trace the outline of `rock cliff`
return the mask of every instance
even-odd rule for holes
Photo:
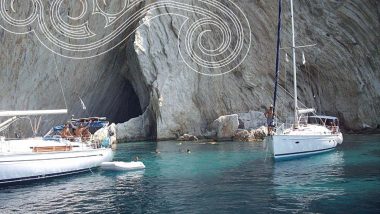
[[[151,101],[158,103],[161,96],[162,106],[156,109],[157,135],[159,139],[172,138],[179,134],[188,133],[202,136],[208,131],[210,122],[222,115],[245,112],[252,110],[264,111],[265,107],[272,103],[274,74],[274,61],[277,9],[276,1],[256,1],[237,1],[237,6],[242,9],[250,23],[252,42],[247,58],[231,73],[220,76],[212,76],[202,75],[191,70],[198,65],[193,61],[193,66],[189,66],[181,59],[177,45],[178,33],[182,23],[179,16],[168,14],[169,7],[160,10],[152,9],[140,23],[140,27],[136,32],[134,42],[128,50],[129,55],[132,50],[135,59],[136,71],[148,80],[146,88],[153,88],[157,97]],[[376,1],[295,1],[296,23],[298,45],[316,44],[316,47],[303,49],[307,63],[302,65],[301,51],[298,52],[298,87],[300,101],[307,106],[314,107],[321,113],[339,116],[346,129],[359,130],[367,125],[374,128],[379,126],[380,99],[380,62],[379,55],[380,29],[379,16],[380,4]],[[290,51],[283,51],[280,81],[281,89],[279,95],[279,113],[284,118],[292,115],[286,110],[292,107],[292,99],[286,91],[293,94],[291,64],[285,63],[285,53]],[[283,32],[282,47],[290,47],[290,15],[288,2],[284,1]],[[203,43],[213,45],[219,38],[219,31],[215,31],[203,38]],[[199,72],[208,74],[212,73],[211,69],[198,66]],[[195,22],[199,17],[192,15],[188,18]],[[232,8],[228,1],[220,1],[226,5]],[[197,6],[198,1],[187,1]],[[155,19],[148,18],[164,14]],[[212,25],[204,27],[212,30]],[[249,35],[245,35],[245,43]],[[250,30],[244,25],[246,31]],[[240,21],[245,18],[240,16]]]
[[[139,100],[132,85],[120,72],[124,64],[128,63],[123,54],[126,47],[125,43],[105,54],[90,59],[77,59],[59,56],[61,52],[53,53],[51,47],[43,45],[35,33],[15,34],[4,24],[4,20],[0,17],[0,69],[0,110],[28,110],[59,109],[68,108],[69,115],[43,117],[41,125],[40,134],[44,134],[52,125],[61,123],[66,120],[70,119],[72,114],[76,117],[99,116],[106,116],[114,123],[124,122],[139,115],[143,112],[140,107]],[[19,121],[8,131],[12,138],[15,131],[25,137],[30,134],[29,121]],[[30,12],[30,5],[25,5],[26,1],[16,1],[19,5],[14,5],[16,15],[22,16]],[[74,4],[67,12],[73,14],[80,14],[80,7]],[[87,108],[83,110],[79,97],[83,100]],[[119,4],[115,1],[110,7],[117,8]],[[12,11],[8,4],[7,12]],[[62,91],[60,84],[60,80],[62,84]]]
[[[130,124],[138,124],[144,131],[136,131],[139,135],[161,139],[175,138],[184,134],[207,135],[212,122],[221,115],[236,114],[252,111],[264,111],[265,107],[272,103],[273,92],[277,1],[250,0],[234,1],[208,1],[190,0],[176,1],[150,0],[134,6],[144,9],[137,18],[135,28],[127,28],[125,35],[132,34],[116,48],[95,58],[75,60],[54,55],[45,48],[33,34],[14,35],[0,28],[1,51],[0,70],[0,109],[62,108],[64,104],[55,72],[54,57],[58,65],[58,70],[71,114],[80,115],[104,115],[119,123],[143,115],[117,127],[118,132],[127,139]],[[380,123],[380,2],[371,0],[323,1],[296,0],[295,4],[297,37],[298,45],[318,44],[314,47],[303,49],[306,57],[306,64],[302,65],[301,51],[297,52],[300,103],[316,108],[318,112],[339,116],[346,129],[359,130],[367,126],[376,128]],[[292,107],[291,98],[284,89],[292,93],[291,64],[285,62],[286,49],[282,53],[282,63],[280,79],[279,114],[284,118],[292,115],[286,110]],[[284,1],[284,7],[282,48],[290,46],[290,19],[288,1]],[[88,112],[83,112],[77,98],[79,94],[88,106]],[[117,8],[118,4],[112,1],[112,7]],[[61,116],[54,120],[63,120]]]

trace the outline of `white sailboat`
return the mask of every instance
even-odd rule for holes
[[[276,124],[275,130],[268,138],[270,149],[275,159],[286,159],[316,154],[333,150],[337,145],[343,143],[343,136],[339,129],[339,122],[336,117],[322,116],[315,115],[315,110],[313,109],[302,109],[298,107],[297,82],[296,53],[296,48],[295,40],[294,19],[293,0],[291,0],[292,38],[293,71],[294,81],[294,120],[293,124]],[[281,22],[281,2],[280,0],[279,31],[278,39],[280,40]],[[276,72],[278,72],[279,50],[280,50],[278,41],[277,60]],[[277,95],[275,91],[275,101]],[[314,114],[313,116],[307,116],[310,114]]]
[[[102,162],[112,161],[113,157],[113,152],[110,145],[110,138],[108,130],[108,122],[91,118],[87,121],[87,125],[95,124],[101,128],[87,139],[77,138],[66,139],[54,133],[53,129],[48,134],[43,137],[36,137],[25,139],[7,139],[4,137],[0,137],[0,184],[6,184],[23,181],[34,180],[65,175],[82,172],[100,166]],[[18,120],[25,118],[29,119],[32,125],[33,131],[36,135],[42,115],[61,114],[67,114],[67,110],[48,110],[26,111],[12,111],[0,112],[0,117],[12,117],[0,124],[0,132],[6,129],[9,125]],[[30,116],[40,116],[33,124]],[[87,120],[78,120],[70,122],[82,123]]]

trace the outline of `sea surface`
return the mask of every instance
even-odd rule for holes
[[[268,155],[265,143],[226,142],[213,144],[208,143],[152,142],[129,143],[119,144],[116,150],[115,161],[130,161],[138,157],[146,166],[146,170],[131,172],[114,172],[98,170],[71,176],[4,187],[0,187],[0,213],[199,213],[368,213],[380,213],[380,135],[346,135],[344,142],[334,151],[324,154],[296,160],[275,162]],[[187,153],[188,148],[191,153]]]

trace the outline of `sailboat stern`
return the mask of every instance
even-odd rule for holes
[[[339,133],[336,137],[336,141],[338,144],[342,144],[343,142],[343,135],[340,131]]]
[[[331,135],[312,135],[308,136],[286,135],[274,135],[271,140],[273,157],[277,160],[284,159],[290,159],[302,157],[321,153],[328,152],[332,150],[337,146],[338,142],[337,138]]]

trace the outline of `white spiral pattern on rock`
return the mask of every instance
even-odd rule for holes
[[[97,0],[78,0],[81,5],[79,15],[72,15],[69,11],[70,0],[54,0],[49,4],[41,0],[0,0],[0,26],[7,31],[18,34],[33,33],[46,48],[59,55],[75,59],[91,58],[106,53],[119,45],[135,32],[137,23],[149,12],[163,8],[168,10],[167,14],[180,16],[186,18],[179,33],[178,44],[179,52],[183,60],[192,70],[205,75],[221,75],[232,71],[242,63],[247,55],[251,44],[251,33],[248,20],[240,8],[235,5],[231,0],[226,0],[225,5],[215,0],[195,0],[190,4],[184,0],[162,0],[147,4],[145,0],[124,0],[108,2]],[[92,22],[99,24],[98,17],[103,17],[105,21],[102,31],[93,30]],[[206,35],[219,33],[221,38],[212,45]],[[190,12],[200,17],[197,21],[190,23],[187,16]],[[31,7],[31,10],[24,9],[19,11],[30,11],[30,14],[18,14],[17,6],[26,7]],[[106,11],[112,9],[112,5],[120,11]],[[121,3],[121,8],[114,5]],[[16,15],[25,17],[17,19]],[[215,10],[205,9],[210,7]],[[246,33],[243,29],[249,29]],[[242,44],[248,44],[247,48]],[[126,31],[130,33],[125,35]]]
[[[232,71],[243,62],[247,55],[249,50],[251,41],[250,32],[246,35],[244,33],[243,21],[245,21],[248,28],[250,30],[248,21],[243,12],[236,5],[236,9],[240,12],[244,19],[239,20],[237,15],[230,9],[221,3],[214,1],[209,1],[208,4],[212,5],[223,15],[228,18],[228,23],[222,19],[219,15],[212,12],[203,10],[200,8],[193,8],[200,13],[204,13],[206,17],[198,20],[189,26],[184,34],[185,40],[185,48],[179,48],[182,57],[187,65],[193,70],[202,74],[211,76],[218,75],[222,75]],[[202,43],[202,39],[209,33],[216,33],[209,29],[210,25],[218,30],[222,38],[216,48],[206,48]],[[248,47],[244,48],[244,41],[245,35],[250,39],[247,41]],[[205,69],[198,70],[198,66]],[[206,73],[203,71],[210,71],[210,73]],[[232,22],[233,26],[228,25]],[[190,56],[188,59],[185,55]],[[235,35],[235,41],[233,38]]]

